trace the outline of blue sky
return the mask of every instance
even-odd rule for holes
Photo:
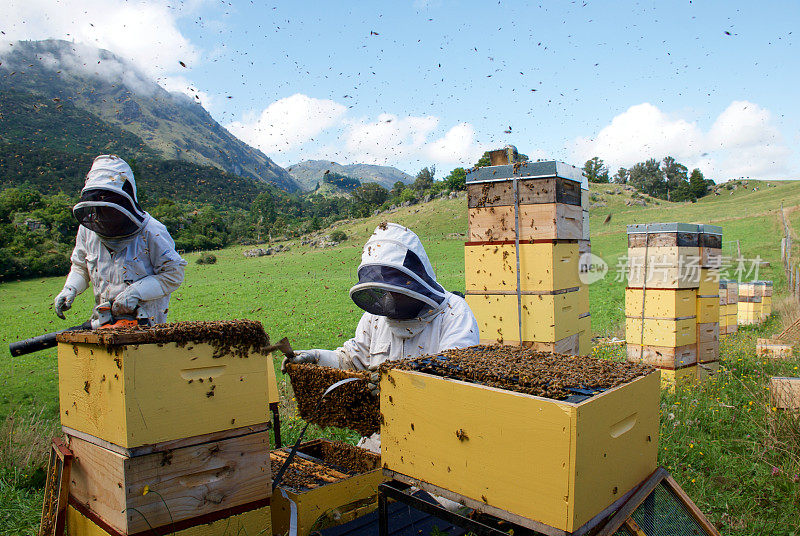
[[[473,164],[484,150],[512,143],[531,157],[560,159],[580,166],[589,156],[601,156],[613,170],[649,158],[669,155],[719,181],[737,177],[799,178],[800,111],[797,103],[800,2],[458,2],[454,1],[362,2],[125,2],[121,0],[58,2],[0,2],[9,22],[0,24],[6,39],[68,37],[108,48],[134,61],[167,88],[197,95],[216,120],[284,166],[309,158],[394,165],[410,173],[434,163],[442,176],[455,166]]]

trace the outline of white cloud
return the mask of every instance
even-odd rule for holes
[[[209,112],[213,111],[216,100],[211,94],[201,90],[186,78],[179,76],[173,77],[162,77],[157,80],[160,85],[169,92],[185,94],[194,102],[202,105]]]
[[[182,33],[177,26],[178,13],[160,1],[88,0],[54,1],[50,0],[1,0],[0,10],[3,14],[4,41],[27,40],[38,40],[52,38],[76,41],[107,49],[132,62],[149,76],[154,77],[183,69],[178,62],[182,61],[189,67],[200,58],[200,53]]]
[[[258,115],[251,115],[242,121],[233,122],[227,125],[227,129],[237,137],[269,154],[276,152],[290,151],[310,141],[316,136],[336,124],[346,112],[346,107],[331,100],[313,98],[299,93],[272,103]]]
[[[471,124],[467,123],[461,123],[451,128],[443,137],[432,142],[427,146],[426,151],[430,158],[438,163],[454,164],[458,164],[462,166],[469,166],[473,164],[478,160],[485,150],[481,145],[476,142],[476,135],[475,130]]]
[[[439,119],[433,116],[418,117],[413,115],[402,118],[392,114],[384,113],[379,115],[376,121],[370,122],[361,121],[349,122],[345,136],[345,151],[352,161],[370,164],[385,164],[411,158],[424,152],[428,137],[438,125]]]
[[[627,167],[650,158],[660,159],[671,155],[691,169],[697,166],[705,175],[718,181],[741,177],[766,178],[784,178],[790,169],[789,162],[792,152],[784,142],[768,110],[748,101],[734,101],[720,114],[707,132],[703,131],[694,120],[669,116],[650,103],[645,103],[633,106],[616,117],[593,138],[577,138],[573,146],[573,160],[582,163],[594,156],[600,156],[613,172],[620,166]]]

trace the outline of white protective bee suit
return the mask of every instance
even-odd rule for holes
[[[175,291],[183,281],[186,262],[176,251],[174,243],[165,226],[139,207],[133,173],[125,161],[115,155],[100,155],[94,161],[81,193],[81,200],[72,210],[81,225],[76,238],[76,244],[71,257],[72,266],[63,290],[56,298],[55,305],[56,313],[63,317],[62,311],[70,308],[75,296],[92,285],[96,304],[113,300],[113,314],[132,314],[137,307],[153,323],[166,323],[171,292]]]

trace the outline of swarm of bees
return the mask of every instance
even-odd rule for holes
[[[366,437],[380,430],[380,418],[379,399],[371,394],[368,388],[369,374],[365,372],[335,369],[321,366],[304,364],[290,364],[286,367],[295,395],[300,415],[303,419],[323,427],[332,426],[353,429]],[[322,396],[326,389],[338,381],[348,378],[358,378],[359,381],[351,382],[340,386],[323,401]]]
[[[609,389],[631,381],[652,371],[653,367],[637,363],[617,362],[587,357],[541,352],[525,347],[495,345],[472,347],[447,351],[435,356],[429,356],[392,363],[385,363],[382,369],[411,370],[556,400],[563,400],[576,393],[576,389],[590,392]]]
[[[213,357],[217,358],[227,355],[238,357],[247,357],[252,353],[262,353],[270,344],[269,338],[260,322],[249,320],[233,320],[231,321],[200,321],[180,322],[136,327],[110,328],[92,332],[100,338],[100,343],[108,347],[133,344],[176,343],[182,347],[191,343],[198,344],[210,344],[214,349]],[[63,334],[64,337],[79,340],[83,332],[78,331]]]
[[[324,440],[315,440],[300,446],[298,452],[307,456],[295,457],[282,477],[281,486],[296,490],[310,489],[341,480],[347,477],[365,473],[380,468],[380,456],[360,448],[340,442]],[[288,456],[288,448],[270,452],[272,472],[273,476],[278,472]]]

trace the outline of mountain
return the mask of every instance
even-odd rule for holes
[[[50,100],[56,108],[62,109],[69,104],[94,116],[98,119],[138,137],[145,146],[140,152],[156,155],[164,160],[181,160],[202,165],[210,165],[235,175],[256,178],[291,192],[300,188],[291,175],[260,151],[249,146],[235,137],[215,121],[202,106],[185,95],[166,91],[129,62],[108,51],[82,44],[58,40],[14,42],[0,53],[0,94],[30,92]],[[51,140],[63,135],[56,125],[43,125],[40,135]]]
[[[408,184],[415,180],[412,176],[394,167],[362,164],[343,165],[326,160],[307,160],[287,167],[287,170],[304,191],[314,190],[317,184],[321,183],[326,170],[358,179],[361,183],[370,182],[376,182],[389,190],[398,181]]]

